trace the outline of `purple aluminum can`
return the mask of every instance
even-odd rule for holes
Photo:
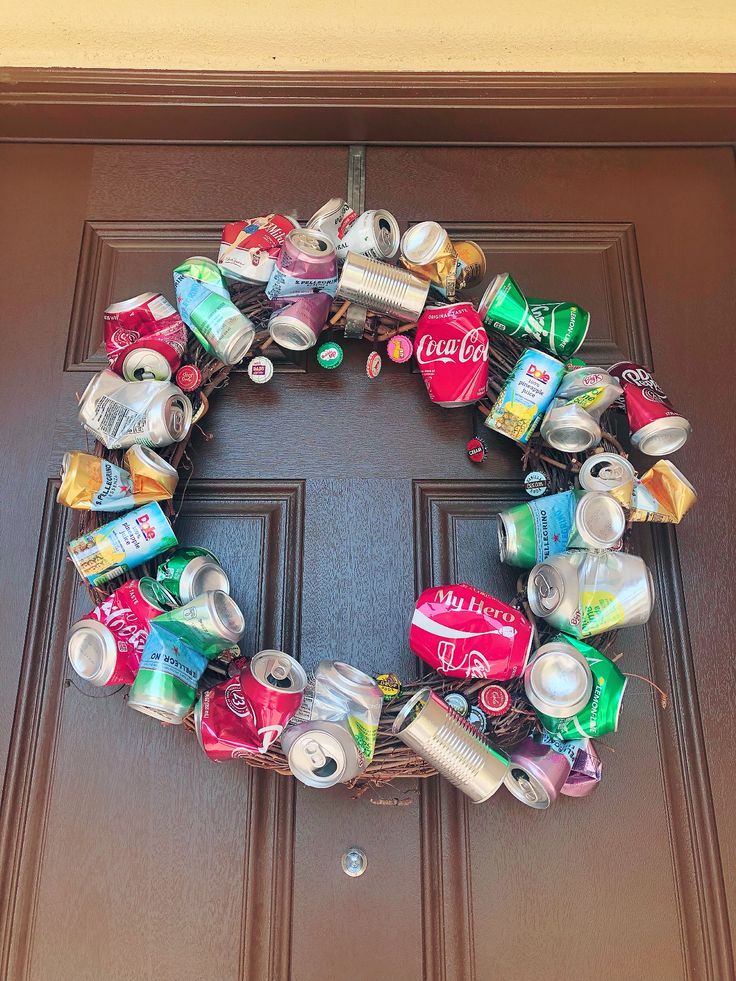
[[[556,800],[571,771],[571,760],[568,756],[555,750],[552,745],[545,745],[528,737],[510,751],[510,767],[504,782],[508,790],[522,802],[535,809],[545,809]]]
[[[273,313],[269,321],[269,331],[272,338],[279,346],[292,350],[304,350],[314,346],[327,320],[332,302],[332,298],[329,294],[321,292],[298,297],[292,302]]]
[[[564,795],[574,797],[582,797],[587,796],[595,790],[600,782],[602,774],[602,764],[596,748],[591,740],[587,739],[578,750],[567,780],[559,792]]]
[[[326,235],[311,229],[295,229],[287,235],[266,288],[266,295],[274,301],[284,297],[304,295],[319,292],[325,292],[334,296],[337,286],[337,258],[334,244]]]

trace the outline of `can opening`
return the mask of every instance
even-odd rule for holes
[[[431,695],[431,689],[425,688],[416,693],[404,706],[399,713],[393,725],[393,733],[399,733],[403,731],[416,720],[429,702]]]
[[[514,767],[511,771],[511,777],[520,790],[523,796],[528,802],[533,803],[540,799],[530,778],[526,771],[519,767]]]

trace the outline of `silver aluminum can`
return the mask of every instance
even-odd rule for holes
[[[351,224],[342,240],[338,241],[336,248],[339,260],[344,260],[350,251],[373,259],[382,260],[393,258],[397,253],[401,239],[398,223],[390,212],[383,210],[373,210],[365,212]]]
[[[582,464],[579,474],[579,481],[582,488],[589,491],[611,492],[628,484],[633,484],[636,478],[635,470],[627,459],[615,453],[597,453],[590,457]]]
[[[524,673],[524,684],[527,697],[534,708],[550,717],[567,719],[579,713],[587,704],[592,694],[593,680],[590,667],[583,654],[572,645],[561,641],[552,641],[539,648],[530,659]]]
[[[297,660],[284,652],[266,648],[253,656],[248,665],[250,672],[259,684],[273,691],[297,693],[304,691],[308,682],[305,670]]]
[[[117,665],[118,655],[117,643],[114,634],[105,624],[95,620],[86,618],[78,621],[71,627],[68,637],[67,650],[69,660],[76,673],[83,679],[96,686],[104,686],[110,681]]]
[[[168,382],[154,380],[128,382],[107,368],[92,379],[82,395],[79,406],[79,419],[83,426],[109,449],[126,448],[139,443],[149,446],[162,447],[183,440],[192,425],[192,404],[178,387]]]
[[[364,761],[349,730],[339,723],[327,721],[310,721],[287,727],[281,735],[281,746],[287,756],[290,769],[293,775],[307,786],[322,788],[332,787],[339,783],[345,783],[360,775]]]
[[[431,283],[397,267],[351,252],[347,256],[337,288],[337,295],[378,313],[382,313],[407,323],[417,320],[425,305]]]
[[[350,227],[356,220],[358,216],[346,201],[338,196],[327,201],[307,222],[306,227],[317,231],[330,238],[337,249]]]
[[[598,550],[614,548],[622,538],[626,527],[626,518],[623,508],[615,498],[604,492],[587,492],[580,497],[575,510],[574,524],[567,548],[581,548]]]
[[[540,434],[547,444],[563,452],[570,453],[578,453],[592,448],[600,443],[602,436],[601,428],[591,415],[578,405],[570,404],[553,404],[546,413],[541,425]]]
[[[506,755],[494,749],[475,727],[451,708],[429,688],[422,688],[404,705],[393,723],[393,733],[474,802],[479,804],[491,797],[503,783],[509,768],[509,761]]]
[[[172,373],[170,364],[164,355],[160,352],[151,348],[139,347],[131,351],[125,356],[122,366],[122,374],[125,380],[130,382],[134,381],[149,380],[169,381]]]
[[[220,590],[230,595],[230,584],[229,577],[214,556],[210,557],[201,555],[191,559],[182,570],[179,582],[179,596],[182,604],[187,604],[201,594]]]
[[[578,637],[592,636],[619,627],[646,624],[654,606],[654,589],[651,575],[644,561],[638,556],[604,551],[594,552],[579,550],[552,556],[532,569],[527,584],[527,596],[533,613],[544,618],[552,626]],[[614,597],[615,603],[608,603],[599,615],[593,615],[594,611],[581,608],[581,598],[586,594]]]

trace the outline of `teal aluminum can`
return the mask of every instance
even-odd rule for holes
[[[140,665],[128,697],[128,707],[169,724],[180,724],[194,705],[199,681],[207,665],[207,658],[180,639],[165,631],[154,620],[140,658]]]
[[[151,503],[129,512],[70,542],[68,546],[68,552],[80,575],[94,586],[99,586],[147,562],[177,544],[177,539],[171,526],[158,503]]]

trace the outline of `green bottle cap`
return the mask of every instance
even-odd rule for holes
[[[339,344],[332,342],[326,342],[318,348],[317,355],[318,363],[324,368],[330,370],[337,368],[342,363],[343,357],[343,351]]]

